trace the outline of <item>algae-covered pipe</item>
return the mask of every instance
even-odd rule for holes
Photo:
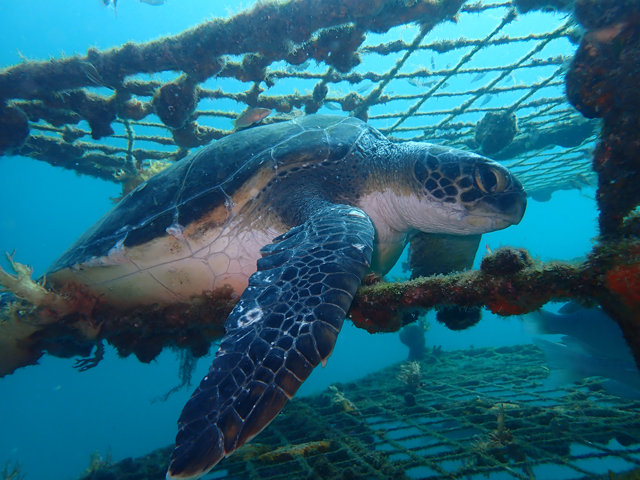
[[[597,245],[584,263],[577,265],[560,262],[536,262],[522,249],[502,248],[484,258],[481,269],[452,274],[423,277],[408,282],[371,284],[373,279],[364,279],[369,284],[359,289],[349,314],[354,324],[371,332],[392,332],[400,329],[404,319],[413,317],[402,313],[444,305],[455,305],[468,308],[485,306],[498,315],[518,315],[533,311],[550,301],[576,301],[586,305],[601,304],[608,314],[619,323],[638,363],[640,358],[640,241],[627,241],[619,243]],[[192,304],[173,305],[168,307],[153,306],[118,315],[99,305],[87,305],[91,315],[71,314],[56,323],[35,326],[36,332],[24,331],[23,323],[36,314],[29,306],[12,305],[12,316],[0,324],[0,330],[13,332],[13,337],[22,339],[11,350],[13,358],[4,360],[5,369],[0,368],[0,376],[16,368],[35,362],[45,351],[56,356],[85,355],[87,348],[104,339],[116,347],[121,356],[135,354],[142,362],[149,362],[167,346],[189,349],[196,357],[206,354],[211,343],[224,333],[216,318],[225,318],[235,303],[229,292],[223,289],[194,298]]]
[[[534,311],[551,301],[574,301],[586,305],[600,304],[608,314],[619,324],[640,369],[640,241],[634,239],[618,242],[602,243],[596,246],[584,263],[577,265],[561,262],[536,262],[522,249],[502,248],[484,258],[480,270],[418,278],[409,282],[395,283],[380,283],[360,288],[350,311],[353,322],[358,326],[372,332],[392,332],[402,327],[403,318],[410,318],[402,312],[418,309],[430,309],[442,305],[454,305],[462,307],[485,307],[500,316],[520,315]]]

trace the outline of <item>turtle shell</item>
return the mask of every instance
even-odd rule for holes
[[[208,145],[154,176],[131,192],[77,240],[49,269],[47,274],[105,257],[119,248],[138,246],[170,234],[178,235],[190,226],[200,221],[213,211],[231,202],[233,195],[259,171],[266,171],[275,176],[280,166],[303,161],[309,164],[316,162],[340,160],[369,127],[357,118],[326,115],[312,115],[293,120],[238,132]],[[209,222],[208,227],[215,228],[215,222]]]

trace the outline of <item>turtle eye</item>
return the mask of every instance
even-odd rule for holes
[[[478,187],[483,193],[488,194],[498,193],[502,192],[508,188],[510,181],[509,177],[502,171],[493,167],[482,164],[477,164],[475,170],[475,180]]]

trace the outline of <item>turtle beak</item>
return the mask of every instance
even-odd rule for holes
[[[508,201],[509,207],[507,207],[507,216],[512,219],[512,224],[515,225],[519,224],[525,214],[527,203],[527,194],[522,184],[515,176],[511,174],[513,190],[506,195],[511,197]]]
[[[527,202],[527,197],[524,190],[518,182],[519,189],[515,188],[500,194],[486,197],[472,209],[473,213],[466,219],[469,224],[475,228],[483,228],[486,232],[500,230],[520,223],[525,213]]]
[[[526,211],[527,199],[526,193],[522,190],[508,193],[499,198],[498,205],[503,213],[505,221],[507,221],[508,225],[516,225],[520,223]]]
[[[510,172],[505,171],[509,178],[508,187],[502,192],[494,194],[492,199],[487,199],[497,217],[496,227],[499,229],[506,228],[512,225],[516,225],[520,223],[526,211],[527,199],[527,195],[521,182]]]

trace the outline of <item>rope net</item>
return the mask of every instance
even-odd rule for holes
[[[234,132],[233,120],[250,107],[274,110],[262,123],[276,122],[315,112],[350,114],[366,120],[394,141],[428,141],[474,150],[501,161],[516,173],[533,199],[547,201],[554,190],[580,188],[595,184],[589,161],[599,124],[586,120],[565,100],[564,75],[581,34],[579,28],[565,14],[536,12],[520,17],[511,2],[467,4],[449,0],[439,2],[325,2],[307,0],[280,4],[264,4],[225,20],[214,19],[182,34],[142,45],[130,44],[105,52],[90,49],[85,57],[60,58],[44,62],[25,62],[0,72],[0,91],[5,104],[5,124],[19,124],[10,108],[19,109],[28,117],[28,127],[9,129],[0,143],[0,149],[123,185],[124,193],[197,147]],[[263,41],[270,29],[274,31],[273,41]],[[315,12],[311,20],[305,15],[306,10]],[[540,24],[552,27],[540,32]]]

